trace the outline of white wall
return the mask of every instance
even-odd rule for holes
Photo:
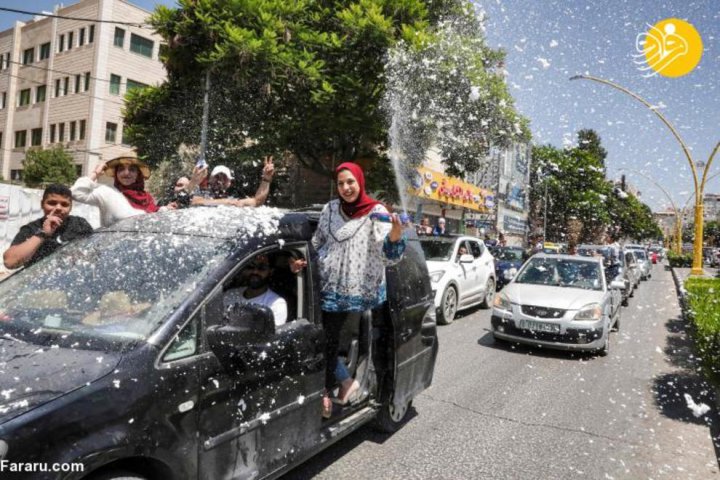
[[[42,216],[41,201],[43,190],[24,188],[16,185],[0,184],[0,252],[3,252],[10,246],[11,242],[22,226]],[[99,209],[95,207],[77,202],[73,202],[72,214],[86,219],[93,228],[98,228],[100,224]],[[7,271],[0,261],[0,274]]]

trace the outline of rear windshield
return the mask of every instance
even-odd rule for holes
[[[119,232],[100,232],[70,244],[39,262],[13,275],[0,284],[0,334],[20,335],[24,341],[43,343],[63,338],[72,344],[72,335],[85,339],[132,341],[144,339],[193,292],[197,285],[218,262],[228,255],[231,246],[224,240],[177,235]],[[41,332],[50,335],[37,335]]]
[[[523,251],[516,249],[498,249],[494,255],[497,260],[510,261],[522,261],[523,257]]]
[[[426,260],[437,261],[447,261],[451,258],[454,242],[434,240],[421,240],[420,243],[425,255]]]

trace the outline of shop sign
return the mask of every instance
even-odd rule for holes
[[[414,173],[411,180],[410,193],[420,198],[430,199],[439,202],[458,206],[485,213],[495,207],[495,198],[490,190],[483,189],[454,177],[447,176],[424,167],[418,167]]]

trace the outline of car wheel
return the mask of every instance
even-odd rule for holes
[[[441,304],[437,319],[439,324],[443,325],[447,325],[453,322],[454,319],[457,312],[458,299],[457,290],[452,286],[447,286],[441,298]]]
[[[617,331],[616,332],[620,330],[621,321],[622,309],[618,308],[617,316],[613,329],[610,330],[615,331]]]
[[[91,477],[92,480],[146,480],[146,477],[140,476],[134,473],[129,472],[125,471],[112,471],[100,475]]]
[[[375,428],[385,433],[395,433],[403,425],[412,405],[412,400],[408,400],[405,404],[398,408],[396,408],[392,402],[387,402],[383,404],[375,419],[374,424]]]
[[[487,309],[491,307],[493,304],[495,293],[495,282],[491,277],[486,284],[486,293],[483,301],[481,304],[481,308]]]
[[[629,298],[630,294],[629,294],[622,298],[621,306],[626,307],[629,305]]]

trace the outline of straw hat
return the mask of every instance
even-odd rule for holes
[[[151,303],[133,303],[127,293],[123,291],[112,291],[104,294],[100,300],[98,310],[86,316],[82,321],[83,324],[90,325],[97,325],[105,323],[110,319],[122,316],[132,316],[150,307]]]
[[[144,179],[148,179],[150,175],[150,169],[148,165],[142,161],[134,154],[130,154],[115,158],[107,162],[104,173],[111,177],[115,177],[115,170],[118,165],[125,164],[136,165],[142,174]]]

